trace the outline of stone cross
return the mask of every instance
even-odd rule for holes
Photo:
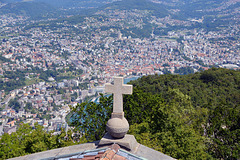
[[[113,103],[113,113],[123,113],[123,94],[132,94],[132,85],[129,85],[123,84],[123,78],[121,77],[115,77],[114,80],[114,85],[108,84],[105,85],[105,92],[113,93],[114,94]]]

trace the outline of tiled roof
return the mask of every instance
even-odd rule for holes
[[[122,150],[118,144],[114,144],[107,148],[100,149],[88,151],[81,153],[80,154],[69,157],[59,158],[56,160],[145,160],[145,159],[134,155],[124,150]]]
[[[133,135],[126,135],[127,139],[121,140],[105,140],[91,142],[87,143],[64,147],[37,153],[27,155],[19,157],[12,158],[11,160],[70,160],[75,158],[77,159],[81,159],[85,158],[85,160],[110,160],[105,158],[109,158],[113,158],[111,160],[124,160],[124,158],[127,160],[175,160],[175,159],[162,153],[137,143],[135,146],[133,142],[132,141],[134,140],[128,137]],[[122,147],[121,148],[117,150],[111,145],[113,144],[117,144]],[[112,153],[114,152],[115,153],[112,157],[108,154],[106,153]],[[104,143],[99,144],[101,143],[99,142],[103,141]],[[127,143],[127,142],[131,142],[132,143]]]

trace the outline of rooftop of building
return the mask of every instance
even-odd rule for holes
[[[94,141],[96,142],[87,143],[61,148],[51,150],[32,154],[20,157],[18,157],[10,159],[11,160],[175,160],[172,158],[162,153],[147,147],[138,143],[137,149],[133,150],[130,150],[123,146],[115,143],[108,145],[99,145],[100,141]]]

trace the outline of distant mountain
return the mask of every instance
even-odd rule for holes
[[[185,6],[192,6],[190,5],[197,7],[195,6],[199,7],[203,7],[205,8],[211,6],[209,7],[213,7],[223,2],[226,2],[230,0],[214,0],[208,1],[210,0],[151,0],[152,2],[165,4],[171,6],[178,6],[176,7]],[[198,5],[200,6],[197,6]]]
[[[177,6],[182,12],[182,15],[184,15],[184,17],[190,18],[194,17],[198,17],[199,18],[207,14],[209,14],[208,10],[214,9],[220,6],[223,2],[227,2],[229,0],[215,0],[211,1],[207,0],[181,0],[183,3],[183,5]],[[213,11],[212,12],[213,14]]]
[[[163,4],[169,9],[176,9],[180,11],[176,14],[176,18],[185,18],[183,19],[190,18],[199,18],[205,15],[214,14],[212,15],[217,14],[228,9],[229,8],[233,7],[235,8],[239,8],[237,4],[240,3],[240,1],[224,0],[210,0],[212,1],[206,0],[150,0],[153,2],[157,4]]]
[[[38,18],[49,17],[49,18],[53,17],[57,17],[67,15],[74,15],[83,14],[85,15],[88,11],[92,14],[92,9],[90,8],[96,8],[104,5],[113,1],[115,0],[93,0],[89,1],[83,0],[28,0],[30,1],[24,0],[0,0],[1,3],[5,3],[8,4],[0,8],[0,14],[7,14],[9,13],[19,15],[24,15],[29,16],[32,18]]]
[[[152,2],[148,0],[123,0],[121,1],[117,1],[99,8],[99,10],[104,9],[111,9],[128,10],[136,9],[141,10],[149,10],[153,11],[153,15],[155,15],[159,17],[163,17],[168,15],[169,13],[164,6],[164,5],[161,4],[157,4]]]
[[[159,17],[164,17],[170,15],[176,19],[181,19],[185,20],[191,18],[201,18],[208,15],[219,17],[224,12],[226,13],[233,12],[234,8],[236,10],[240,9],[240,1],[226,0],[168,0],[123,0],[119,1],[115,0],[33,0],[29,1],[19,0],[0,0],[1,3],[6,3],[7,5],[0,7],[0,14],[13,13],[13,14],[29,16],[33,18],[41,18],[45,17],[47,18],[63,16],[68,15],[90,15],[100,10],[112,10],[116,9],[121,10],[130,10],[134,9],[143,10],[147,10],[151,11],[152,15]],[[233,15],[237,13],[236,11]]]
[[[5,3],[9,3],[22,2],[24,0],[0,0],[0,2]]]
[[[152,13],[158,17],[163,17],[169,15],[170,15],[176,19],[185,19],[185,20],[189,18],[202,18],[203,16],[210,15],[215,15],[222,14],[223,11],[226,11],[231,12],[230,8],[231,9],[240,9],[239,5],[240,1],[240,0],[236,1],[226,0],[210,0],[212,1],[206,0],[123,0],[121,1],[117,1],[106,5],[102,7],[99,7],[99,10],[104,9],[110,9],[129,10],[134,9],[145,10],[149,10],[153,11]],[[177,10],[177,12],[173,12],[172,10]]]
[[[35,0],[33,1],[40,2],[44,2],[44,3],[52,5],[53,7],[60,8],[65,8],[63,9],[70,8],[81,8],[98,7],[104,5],[104,4],[112,2],[114,0],[89,0],[91,1],[87,0]]]
[[[38,2],[18,2],[14,3],[6,3],[8,4],[0,8],[0,14],[11,14],[22,15],[29,16],[33,18],[46,17],[50,17],[56,9],[53,7],[47,4]]]

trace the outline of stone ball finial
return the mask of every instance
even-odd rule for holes
[[[110,135],[115,138],[123,138],[125,136],[129,129],[129,124],[125,117],[121,118],[123,119],[119,118],[113,118],[109,119],[107,123],[106,128]]]

